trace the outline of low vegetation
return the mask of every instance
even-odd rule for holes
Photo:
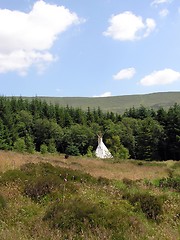
[[[154,165],[143,161],[139,164],[132,160],[115,163],[111,160],[107,161],[77,157],[71,157],[65,160],[63,156],[39,155],[30,155],[7,152],[0,152],[0,166],[3,166],[0,174],[0,239],[4,240],[35,239],[39,240],[58,239],[81,239],[134,240],[154,239],[165,240],[177,240],[180,236],[180,211],[179,180],[180,163],[176,162],[154,163]],[[116,168],[123,173],[115,178],[112,177],[111,172]],[[7,165],[3,167],[4,162],[14,158],[14,165]],[[128,179],[128,172],[123,170],[125,165],[129,170],[132,177]],[[156,175],[148,175],[151,171],[153,173],[156,168]],[[136,178],[133,177],[133,170],[136,170]],[[103,167],[107,169],[105,172],[101,171]],[[146,171],[142,174],[143,167]],[[96,172],[103,173],[98,175]]]

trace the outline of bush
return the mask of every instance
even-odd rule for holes
[[[26,151],[29,153],[34,153],[35,152],[35,148],[34,144],[33,139],[30,135],[26,135],[25,140],[26,147]]]
[[[70,145],[66,148],[66,152],[65,153],[69,155],[76,156],[80,156],[80,153],[78,147],[74,145]]]
[[[85,228],[85,223],[91,225],[95,224],[94,219],[94,214],[98,214],[97,207],[97,206],[89,202],[86,202],[79,198],[75,198],[68,201],[66,201],[62,204],[63,203],[57,203],[52,206],[46,213],[43,219],[44,220],[50,220],[52,228],[53,227],[63,229],[68,230],[66,229],[76,228],[77,233],[78,232]]]
[[[78,176],[75,172],[75,171],[58,167],[55,167],[48,163],[43,163],[35,164],[29,163],[22,166],[21,169],[27,176],[28,180],[26,184],[24,189],[24,193],[33,200],[37,202],[37,201],[41,201],[46,195],[49,195],[52,199],[58,195],[64,196],[64,191],[69,194],[74,193],[77,191],[77,187],[74,183],[74,181],[79,181],[81,180],[77,178],[82,176],[80,175]],[[54,191],[57,190],[59,191]]]
[[[175,190],[179,192],[180,192],[180,176],[176,176],[178,177],[173,177],[163,178],[159,180],[159,187],[164,188],[170,188]]]
[[[44,154],[48,152],[48,148],[46,144],[42,144],[40,147],[40,150],[41,154]]]
[[[56,145],[54,141],[50,141],[48,145],[48,152],[51,153],[56,153],[57,152]]]
[[[158,220],[158,217],[161,213],[162,215],[162,202],[160,198],[149,194],[150,193],[141,193],[137,192],[139,193],[129,194],[129,193],[124,195],[123,198],[124,198],[130,201],[131,204],[136,207],[141,209],[144,214],[145,214],[148,219]]]
[[[93,232],[93,229],[102,228],[111,231],[112,235],[117,235],[123,238],[112,238],[115,239],[124,239],[123,236],[126,230],[129,226],[128,219],[128,215],[122,206],[123,205],[110,206],[100,203],[96,203],[90,200],[77,197],[73,199],[67,199],[63,202],[57,202],[52,205],[47,211],[43,219],[44,221],[48,221],[52,228],[58,228],[64,231],[68,231],[72,230],[78,233],[84,232],[89,230],[90,228]]]
[[[26,150],[26,146],[24,138],[18,138],[14,143],[14,150],[18,151],[19,152],[25,152]]]
[[[39,201],[40,200],[45,196],[51,192],[55,183],[54,184],[53,179],[49,178],[41,177],[40,178],[36,178],[36,179],[27,183],[24,189],[24,193],[33,200],[35,201]]]
[[[93,146],[89,146],[87,150],[87,152],[86,156],[89,157],[95,157],[95,154],[93,150]]]

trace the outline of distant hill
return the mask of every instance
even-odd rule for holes
[[[96,109],[99,107],[104,111],[111,111],[117,113],[123,113],[125,110],[130,108],[134,106],[136,108],[140,107],[141,105],[145,107],[152,108],[156,110],[160,107],[164,107],[162,108],[167,109],[170,107],[174,105],[174,103],[180,104],[180,92],[163,92],[159,93],[156,93],[137,95],[111,96],[113,97],[38,97],[39,99],[47,101],[49,103],[62,105],[60,106],[67,106],[76,108],[80,108],[86,111],[89,106],[91,110],[92,109]]]

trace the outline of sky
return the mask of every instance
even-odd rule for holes
[[[61,97],[102,97],[141,94],[146,94],[156,92],[180,91],[180,0],[70,0],[0,0],[0,96],[38,96]]]

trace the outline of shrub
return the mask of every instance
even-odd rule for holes
[[[78,147],[74,145],[70,145],[66,148],[66,152],[65,153],[69,155],[75,156],[79,156],[80,154]]]
[[[62,196],[65,194],[64,191],[69,194],[75,193],[77,191],[77,187],[74,183],[76,175],[73,173],[76,172],[72,170],[72,174],[70,170],[58,167],[55,167],[48,163],[44,163],[34,164],[29,163],[24,165],[21,168],[24,173],[26,173],[28,181],[25,186],[24,191],[25,194],[33,200],[37,202],[37,201],[41,201],[46,195],[49,195],[51,199],[60,195]],[[54,191],[57,190],[59,191]]]
[[[57,151],[55,142],[51,140],[48,145],[48,152],[51,153],[56,153]]]
[[[180,176],[176,176],[178,177],[173,177],[163,178],[159,180],[159,187],[164,188],[169,188],[174,189],[179,192],[180,192]]]
[[[162,202],[160,198],[149,194],[150,193],[142,193],[136,192],[138,193],[130,194],[126,194],[122,197],[124,198],[130,201],[130,202],[133,206],[140,207],[140,208],[144,214],[145,214],[148,219],[158,220],[158,217],[161,213],[162,215]]]
[[[95,154],[93,150],[93,146],[89,146],[87,150],[87,152],[86,156],[89,157],[94,157],[95,155]]]
[[[44,154],[48,152],[48,148],[46,144],[42,144],[40,147],[40,150],[41,154]]]
[[[34,153],[35,152],[35,148],[34,144],[33,139],[30,135],[27,134],[25,138],[26,150],[28,153]]]
[[[96,203],[91,200],[77,197],[73,199],[68,199],[62,203],[63,202],[57,202],[52,205],[47,211],[43,219],[44,221],[48,221],[52,228],[59,228],[65,231],[69,231],[73,229],[76,233],[84,232],[90,229],[93,231],[93,229],[102,228],[111,231],[112,235],[117,235],[123,238],[112,238],[115,239],[124,239],[123,236],[125,231],[128,227],[128,215],[126,211],[126,215],[123,206],[118,204],[115,206],[98,203]]]
[[[52,191],[54,183],[53,184],[53,179],[50,178],[40,177],[32,181],[28,182],[25,186],[24,191],[25,195],[26,195],[32,199],[32,200],[37,201],[41,200],[44,196],[48,194]]]
[[[18,138],[14,143],[14,150],[19,151],[17,152],[22,152],[26,151],[26,146],[24,138]]]
[[[85,226],[85,222],[87,225],[87,223],[91,225],[95,224],[94,219],[94,214],[98,214],[97,207],[97,206],[89,202],[86,202],[79,198],[75,198],[68,201],[66,201],[62,204],[63,203],[57,203],[52,206],[46,213],[43,219],[44,220],[50,220],[51,224],[52,227],[59,228],[67,230],[67,229],[76,228],[77,232],[81,231]]]

